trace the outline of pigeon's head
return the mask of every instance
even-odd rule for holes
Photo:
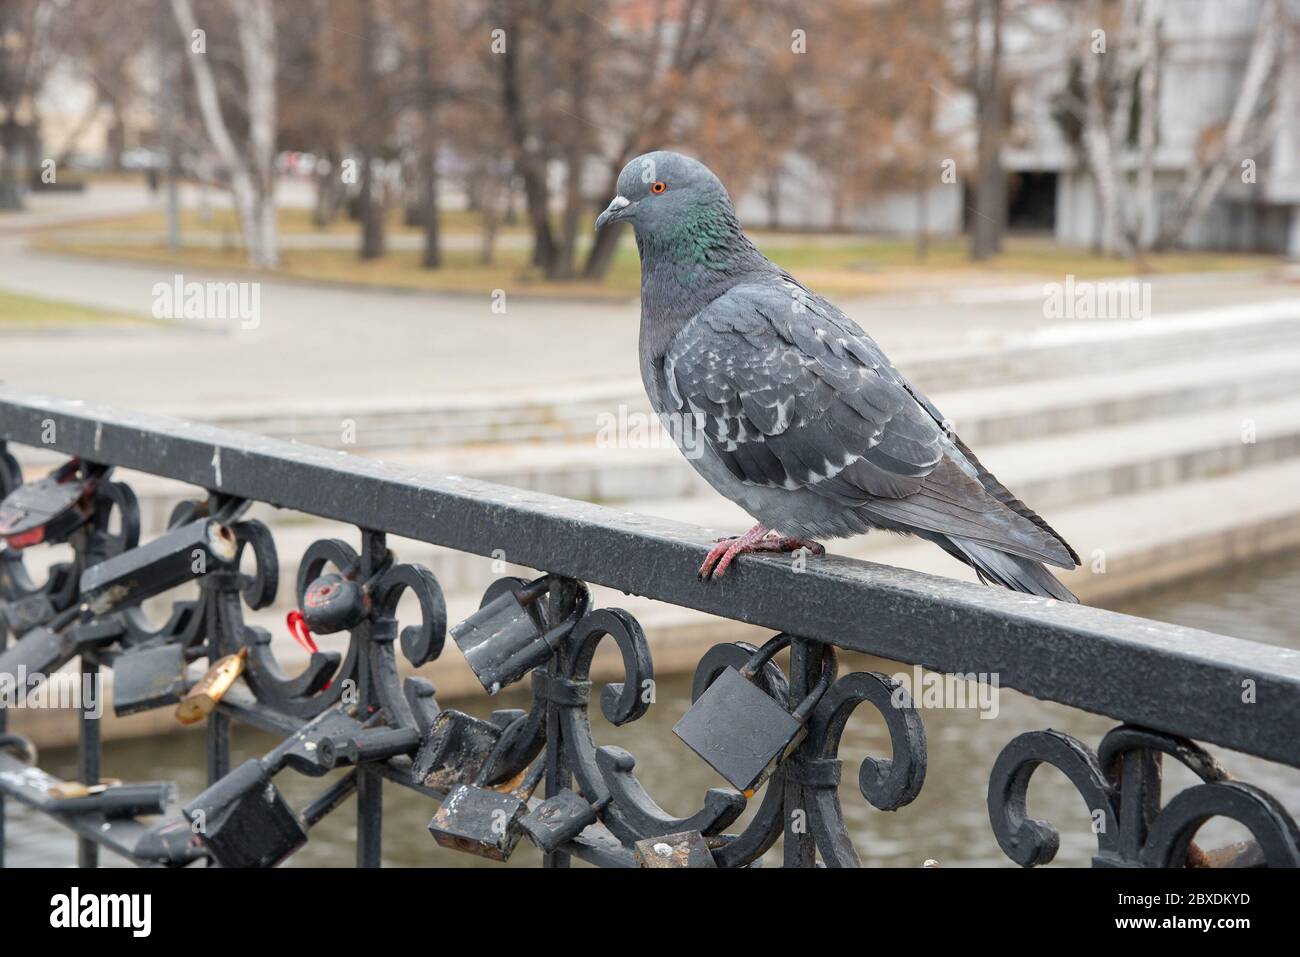
[[[611,222],[630,221],[638,233],[655,234],[665,227],[677,226],[692,210],[722,204],[729,210],[731,205],[730,197],[717,177],[702,163],[684,155],[667,151],[655,151],[636,157],[627,164],[619,175],[616,196],[596,221],[597,230]]]

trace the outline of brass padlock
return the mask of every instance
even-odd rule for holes
[[[219,659],[209,670],[181,699],[174,714],[182,724],[193,724],[204,719],[216,706],[242,674],[247,657],[247,647],[238,652]]]
[[[461,784],[449,791],[429,825],[429,830],[439,845],[499,861],[508,861],[521,836],[520,821],[527,809],[527,802],[540,782],[545,770],[545,762],[539,759],[530,770],[523,772],[514,780],[495,788]]]
[[[488,694],[493,695],[551,658],[560,642],[571,632],[578,616],[577,610],[558,625],[547,628],[538,602],[549,592],[552,577],[544,576],[522,587],[510,587],[484,603],[480,609],[450,630],[451,635]]]
[[[804,738],[808,719],[817,703],[830,685],[835,673],[835,656],[833,648],[827,647],[819,681],[792,713],[754,684],[755,678],[776,653],[791,643],[791,636],[781,634],[770,640],[750,658],[741,670],[727,666],[672,729],[675,734],[732,785],[750,797]]]

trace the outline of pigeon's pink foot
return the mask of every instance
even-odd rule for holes
[[[748,553],[765,552],[791,552],[806,548],[815,555],[823,555],[826,549],[818,543],[791,537],[769,537],[771,531],[762,525],[757,525],[740,537],[719,539],[706,558],[697,575],[702,581],[722,577],[737,556]]]

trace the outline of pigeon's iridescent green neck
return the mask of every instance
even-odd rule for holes
[[[729,203],[722,201],[692,206],[670,221],[656,223],[653,228],[638,228],[636,237],[642,266],[642,311],[672,327],[692,318],[699,310],[739,281],[756,274],[776,271],[774,266],[756,249],[742,230]]]

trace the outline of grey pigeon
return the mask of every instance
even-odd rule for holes
[[[643,382],[653,407],[682,445],[689,461],[716,490],[746,510],[759,523],[742,537],[719,540],[700,569],[700,578],[720,577],[738,555],[759,551],[825,550],[812,539],[842,537],[879,529],[924,537],[974,569],[979,577],[1017,591],[1069,601],[1078,599],[1039,563],[1073,569],[1079,558],[1067,542],[987,471],[959,437],[945,429],[943,414],[891,364],[879,346],[842,312],[763,256],[742,231],[727,191],[707,166],[680,154],[658,150],[633,159],[620,173],[617,195],[596,221],[596,229],[620,220],[632,223],[642,265],[640,359]]]

